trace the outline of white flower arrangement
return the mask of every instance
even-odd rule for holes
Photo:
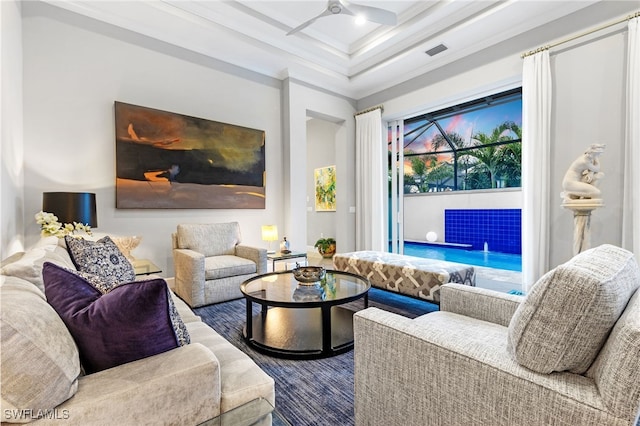
[[[37,224],[41,225],[41,236],[45,237],[50,236],[55,236],[59,238],[63,238],[67,235],[72,235],[76,231],[84,231],[86,234],[91,235],[91,227],[88,225],[76,222],[63,224],[58,221],[58,217],[51,213],[41,211],[35,215],[35,217]]]

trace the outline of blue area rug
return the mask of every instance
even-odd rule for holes
[[[330,426],[354,424],[353,359],[353,351],[333,357],[315,360],[290,360],[276,358],[261,354],[247,345],[242,337],[242,331],[245,321],[245,301],[242,299],[194,309],[195,313],[205,322],[234,345],[246,353],[268,374],[275,379],[276,387],[276,407],[293,426],[324,425]],[[438,305],[373,288],[369,292],[369,305],[412,318],[438,310]],[[343,306],[355,310],[363,309],[363,301],[359,300]]]

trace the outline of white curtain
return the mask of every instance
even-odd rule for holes
[[[550,166],[550,133],[552,86],[548,49],[523,58],[523,118],[522,155],[522,188],[523,198],[522,221],[522,280],[523,290],[527,291],[548,270],[549,258]]]
[[[386,251],[384,237],[384,222],[385,214],[383,198],[386,173],[384,157],[384,145],[382,121],[380,107],[372,111],[356,115],[356,250],[367,250]]]
[[[625,143],[625,157],[622,222],[622,246],[635,254],[636,258],[640,263],[640,132],[640,18],[629,19],[628,26],[627,84]]]

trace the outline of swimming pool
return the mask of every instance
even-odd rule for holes
[[[495,252],[476,251],[446,246],[427,244],[429,243],[404,242],[404,255],[442,260],[473,265],[513,271],[521,271],[522,266],[521,255]]]

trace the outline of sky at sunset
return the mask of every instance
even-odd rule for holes
[[[440,125],[446,132],[459,134],[468,145],[472,137],[480,132],[489,134],[498,126],[507,121],[514,121],[518,126],[522,126],[522,105],[521,100],[517,100],[511,102],[466,113],[459,114],[438,121]],[[408,140],[405,138],[405,144],[406,148],[414,152],[426,152],[431,151],[431,139],[440,133],[436,126],[432,126],[415,141],[408,146],[406,144],[416,135],[411,135]],[[412,130],[425,124],[425,120],[408,124],[405,124],[405,135]]]

